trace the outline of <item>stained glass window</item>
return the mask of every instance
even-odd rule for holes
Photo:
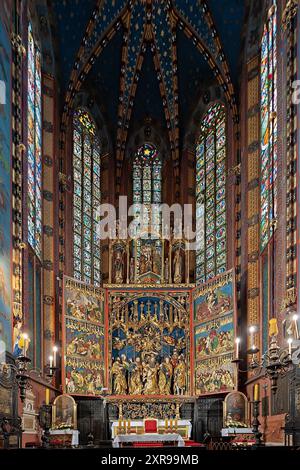
[[[87,283],[99,286],[101,281],[100,244],[99,234],[97,230],[98,226],[97,213],[100,203],[101,192],[100,175],[100,141],[97,136],[96,127],[89,113],[83,109],[79,108],[74,114],[73,121],[73,178],[74,182],[73,205],[73,227],[74,231],[73,246],[74,272],[74,277]]]
[[[29,23],[28,30],[28,92],[27,96],[28,112],[28,147],[27,145],[28,153],[28,240],[31,246],[39,257],[41,256],[42,242],[42,126],[41,103],[41,53],[34,39],[31,22]]]
[[[277,61],[276,32],[277,28],[276,19],[276,1],[269,11],[268,19],[264,26],[264,28],[261,45],[261,190],[260,188],[261,202],[260,235],[262,249],[265,247],[273,233],[274,227],[274,223],[277,213],[277,191],[276,187],[277,177]]]
[[[214,103],[209,108],[201,121],[200,136],[196,148],[196,217],[197,239],[196,266],[196,282],[203,283],[226,270],[226,138],[225,109],[223,104],[219,103]]]
[[[151,204],[161,204],[161,161],[156,148],[153,144],[145,143],[137,150],[133,166],[133,204],[143,204],[144,214],[144,218],[146,218],[153,233],[160,233],[161,219],[159,211],[153,211],[151,214]]]

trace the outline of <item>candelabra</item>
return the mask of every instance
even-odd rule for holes
[[[54,376],[55,376],[58,369],[59,368],[50,364],[47,364],[45,367],[45,372],[49,382],[51,382]]]
[[[291,350],[291,343],[289,343],[289,349],[280,348],[277,342],[277,333],[270,336],[270,342],[269,347],[266,353],[262,355],[261,361],[256,360],[257,355],[260,351],[258,347],[252,346],[246,353],[251,356],[251,360],[247,369],[242,371],[239,367],[241,361],[238,357],[231,362],[236,363],[237,372],[246,373],[252,370],[256,376],[263,375],[271,380],[271,389],[274,394],[277,389],[277,384],[279,376],[283,376],[292,369],[293,365]]]
[[[26,391],[28,383],[29,377],[28,366],[31,361],[29,358],[22,354],[15,359],[15,364],[10,363],[6,363],[1,365],[1,372],[4,374],[11,374],[18,386],[21,401],[24,402],[26,395]]]
[[[291,352],[287,351],[286,349],[280,348],[277,342],[277,335],[272,335],[270,340],[270,344],[268,350],[262,357],[261,361],[259,362],[254,358],[259,351],[258,347],[254,350],[249,350],[248,352],[251,356],[251,361],[249,365],[249,369],[254,371],[258,374],[263,373],[266,377],[270,379],[272,392],[275,393],[277,389],[277,384],[279,375],[284,375],[291,370],[293,364],[291,356]]]

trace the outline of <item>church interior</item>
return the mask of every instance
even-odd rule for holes
[[[298,0],[1,0],[0,5],[0,449],[87,447],[202,447],[213,449],[300,445],[299,227],[299,183],[300,15]]]

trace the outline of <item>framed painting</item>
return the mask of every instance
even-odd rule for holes
[[[223,406],[223,421],[224,427],[249,427],[249,403],[246,396],[242,393],[237,391],[233,391],[227,395],[224,401]]]
[[[77,405],[73,397],[66,394],[62,394],[57,397],[54,401],[52,407],[52,429],[77,429]]]

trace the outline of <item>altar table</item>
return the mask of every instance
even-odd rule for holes
[[[63,442],[65,437],[71,436],[71,447],[75,447],[79,445],[79,432],[78,430],[70,429],[50,429],[49,434],[50,432],[50,436],[54,436],[53,439],[55,439],[55,437]]]
[[[172,431],[181,434],[182,437],[186,439],[190,439],[191,435],[192,427],[191,421],[182,419],[177,419],[177,429],[173,429]],[[144,427],[144,420],[130,420],[130,426],[131,432],[136,433],[141,433]],[[113,440],[117,436],[119,427],[119,421],[113,421],[111,426],[112,436]],[[158,430],[161,434],[165,434],[165,420],[159,419],[158,422]]]
[[[127,434],[118,435],[114,438],[113,443],[113,448],[119,448],[121,444],[125,443],[142,442],[177,442],[178,447],[184,447],[184,442],[183,437],[176,433],[162,434],[154,433],[156,434],[150,434]]]

